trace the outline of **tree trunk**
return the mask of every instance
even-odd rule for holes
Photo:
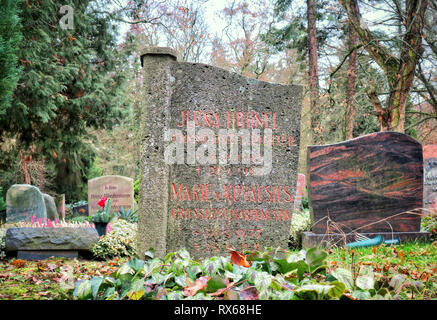
[[[375,90],[370,80],[368,94],[380,122],[380,129],[400,132],[404,132],[405,114],[406,106],[410,90],[414,77],[415,69],[423,49],[421,48],[422,38],[422,33],[424,25],[424,15],[429,1],[413,0],[406,0],[406,13],[404,18],[404,22],[406,30],[402,40],[402,47],[399,57],[396,57],[389,48],[385,47],[374,35],[366,25],[359,12],[357,0],[343,0],[342,3],[347,12],[350,24],[353,26],[361,42],[371,58],[379,65],[385,74],[390,91],[386,105],[383,107]]]
[[[30,166],[32,163],[32,156],[28,155],[21,155],[20,158],[21,158],[20,163],[20,169],[23,183],[26,184],[31,184],[31,177],[30,170]]]
[[[422,35],[424,24],[424,16],[427,5],[427,1],[413,0],[407,1],[406,15],[405,19],[408,30],[403,39],[403,44],[400,55],[400,63],[396,75],[397,79],[393,79],[393,85],[389,96],[388,105],[391,110],[391,126],[393,131],[404,132],[405,115],[407,101],[414,78],[416,66],[423,51],[422,45]]]
[[[354,120],[355,114],[354,102],[355,92],[356,74],[357,68],[357,49],[353,49],[349,57],[349,67],[347,73],[348,76],[347,81],[347,105],[346,116],[347,114],[346,123],[346,139],[353,139]],[[349,48],[351,49],[355,47],[357,43],[357,34],[350,23],[348,27],[349,31]]]
[[[315,7],[314,0],[307,0],[307,19],[308,23],[307,30],[308,37],[309,57],[309,79],[310,99],[311,121],[311,125],[313,133],[317,132],[316,128],[317,129],[319,125],[319,118],[318,101],[319,97],[318,78],[318,46],[317,41],[316,22]]]

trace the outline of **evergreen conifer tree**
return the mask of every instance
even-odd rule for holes
[[[96,12],[98,1],[86,0],[37,0],[39,1],[20,1],[23,40],[20,44],[19,53],[19,61],[23,70],[17,86],[12,104],[5,116],[0,116],[0,136],[14,137],[22,159],[44,160],[47,167],[54,171],[56,192],[65,193],[70,200],[80,198],[81,187],[85,186],[89,169],[92,165],[95,153],[85,141],[89,140],[88,128],[110,128],[120,120],[127,105],[123,87],[125,79],[125,54],[117,44],[117,26],[113,24],[109,18]],[[66,13],[60,13],[61,7],[66,5],[72,9],[73,29],[68,28],[61,20]]]
[[[20,72],[20,68],[18,66],[18,59],[17,55],[18,51],[18,46],[21,39],[20,22],[17,13],[18,8],[17,7],[18,0],[2,0],[0,8],[0,117],[4,116],[11,105],[12,95],[16,86]]]

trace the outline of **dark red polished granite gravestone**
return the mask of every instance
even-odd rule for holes
[[[308,146],[308,190],[313,226],[313,233],[306,233],[304,241],[308,246],[312,235],[314,241],[318,235],[333,234],[354,234],[359,233],[371,237],[377,234],[384,234],[386,239],[398,236],[402,238],[415,238],[420,232],[421,215],[410,213],[401,213],[422,207],[423,183],[423,168],[422,145],[409,136],[401,133],[391,132],[378,132],[336,144],[320,146]]]

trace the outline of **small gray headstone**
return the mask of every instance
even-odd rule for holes
[[[30,221],[34,215],[37,218],[46,218],[46,208],[43,195],[37,187],[25,184],[15,184],[7,191],[6,200],[6,222]]]
[[[65,219],[65,194],[57,194],[54,199],[56,204],[57,210],[57,211],[60,215],[60,218]]]
[[[43,195],[46,207],[47,218],[50,220],[54,221],[56,219],[60,220],[59,219],[57,208],[56,204],[54,200],[50,195],[43,193]]]

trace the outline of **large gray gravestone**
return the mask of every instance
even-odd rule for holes
[[[209,65],[178,62],[174,51],[168,48],[148,48],[141,56],[144,73],[143,101],[140,120],[142,137],[140,195],[138,233],[138,250],[140,254],[153,247],[156,255],[162,256],[167,252],[185,248],[195,257],[229,253],[228,249],[240,250],[256,250],[268,246],[287,246],[295,193],[297,174],[302,87],[295,85],[280,85],[249,79]]]
[[[10,187],[7,192],[6,199],[6,222],[30,221],[34,215],[37,218],[47,218],[45,202],[43,195],[37,187],[25,184],[17,184]]]
[[[118,212],[122,206],[126,210],[133,208],[134,200],[133,179],[128,177],[113,175],[104,176],[95,178],[88,181],[88,212],[90,216],[97,212],[100,208],[97,203],[101,197],[104,197],[112,199],[111,212]]]

